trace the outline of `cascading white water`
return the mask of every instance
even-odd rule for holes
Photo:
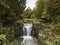
[[[23,29],[23,33],[26,34],[20,37],[23,38],[23,42],[22,40],[21,45],[37,45],[37,40],[31,36],[32,24],[24,24]]]

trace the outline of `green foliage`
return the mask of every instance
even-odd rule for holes
[[[44,41],[43,39],[45,38],[42,36],[38,36],[38,45],[47,45]]]
[[[1,40],[5,41],[6,39],[5,35],[3,34],[0,35],[0,40]]]
[[[13,29],[14,31],[14,37],[18,37],[21,36],[21,32],[20,32],[22,29],[23,24],[21,23],[16,23]]]
[[[48,17],[47,16],[47,4],[46,6],[47,0],[37,0],[36,7],[35,11],[36,9],[36,17],[39,19]]]
[[[56,22],[60,22],[59,18],[60,20],[60,0],[49,0],[49,4],[47,6],[49,7],[47,8],[49,13],[50,17],[51,20]],[[54,17],[54,18],[53,19],[53,17]]]
[[[56,22],[60,22],[59,18],[60,20],[60,7],[59,9],[60,5],[60,0],[37,0],[36,4],[36,8],[35,9],[36,13],[35,14],[38,19],[45,18],[52,21]],[[53,17],[54,17],[54,18],[53,19]]]
[[[16,21],[17,19],[21,19],[23,17],[20,16],[24,10],[25,8],[25,6],[26,0],[0,0],[0,21],[1,23],[7,25],[5,24],[9,25],[10,23],[10,25]]]
[[[56,39],[54,41],[54,45],[60,45],[60,36],[58,35],[56,35]]]
[[[26,0],[0,0],[0,21],[1,25],[0,28],[0,32],[1,36],[0,34],[0,40],[4,41],[3,42],[7,39],[9,40],[13,40],[15,36],[16,37],[17,37],[21,35],[20,30],[21,30],[23,25],[22,24],[26,22],[29,23],[34,23],[33,25],[32,35],[34,35],[38,40],[38,45],[45,45],[47,44],[43,41],[49,40],[53,40],[54,44],[56,45],[60,45],[60,36],[58,36],[57,35],[55,40],[51,39],[54,38],[51,36],[58,34],[59,35],[60,33],[60,32],[58,33],[58,32],[60,29],[60,0],[37,0],[35,9],[33,10],[32,10],[29,8],[28,7],[25,11],[24,9],[25,9]],[[46,38],[46,39],[43,37],[42,37],[38,34],[42,33],[45,34]],[[53,34],[51,34],[45,29],[48,29],[52,31],[54,32],[50,32]],[[36,23],[34,22],[39,22],[41,23]],[[52,21],[51,22],[51,23],[48,22]],[[4,26],[5,24],[5,28]],[[2,35],[4,34],[5,34],[5,35]],[[6,39],[5,36],[6,35]],[[7,25],[9,26],[6,26]]]
[[[1,34],[0,37],[0,45],[4,45],[4,43],[6,40],[6,38],[4,34]]]
[[[56,34],[59,35],[60,34],[60,28],[59,27],[60,27],[60,0],[37,0],[37,2],[36,2],[36,8],[34,10],[35,11],[35,16],[37,19],[44,20],[42,22],[40,21],[42,25],[39,26],[36,26],[37,31],[38,30],[37,28],[40,27],[40,29],[39,30],[41,30],[41,32],[40,31],[38,31],[39,33],[38,34],[40,33],[43,32],[44,29],[46,31],[46,29],[49,29],[51,31],[51,34],[47,36],[47,39],[46,40],[52,40],[54,38],[54,35],[56,35]],[[57,39],[55,43],[57,42],[57,43],[60,43],[60,39],[58,38],[58,39],[56,38]],[[55,44],[55,45],[60,45],[60,44]],[[38,39],[39,40],[39,39],[43,39],[39,37],[39,39]],[[49,33],[48,31],[47,32]],[[53,37],[51,38],[51,37]],[[44,33],[45,33],[45,32]],[[58,41],[59,40],[59,41]]]
[[[38,35],[41,29],[40,24],[41,23],[33,23],[32,34],[34,36],[38,39]]]
[[[16,25],[17,20],[22,19],[21,15],[23,12],[26,6],[25,3],[26,5],[26,0],[0,0],[0,34],[5,34],[8,41],[9,40],[15,40],[13,39],[15,34],[17,34],[20,30],[21,27],[19,23],[19,25]],[[16,31],[15,32],[15,30],[16,30]],[[4,40],[4,39],[3,38],[3,40]]]
[[[29,18],[27,19],[32,18],[33,13],[31,9],[30,8],[29,6],[24,12],[22,15],[23,18]]]

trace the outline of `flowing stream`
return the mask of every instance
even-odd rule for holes
[[[23,36],[20,37],[23,38],[22,43],[21,41],[21,45],[37,45],[37,39],[32,36],[31,35],[32,28],[32,24],[24,24],[23,29]]]

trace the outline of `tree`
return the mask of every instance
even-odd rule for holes
[[[35,8],[36,12],[36,17],[39,19],[48,17],[47,16],[47,10],[46,12],[47,7],[46,2],[47,4],[47,0],[37,0],[36,5],[36,10]]]
[[[30,8],[29,6],[24,12],[22,15],[23,18],[32,18],[33,12]]]
[[[49,11],[50,19],[55,22],[60,22],[60,0],[49,0],[49,4],[47,6],[49,7],[47,8]],[[54,18],[53,19],[53,17],[54,17]]]
[[[25,8],[25,6],[26,0],[0,0],[0,23],[5,24],[5,25],[12,24],[17,20],[23,18],[19,15],[21,15]]]

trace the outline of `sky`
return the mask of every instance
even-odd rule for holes
[[[26,8],[30,7],[32,10],[35,6],[36,0],[27,0],[26,4]]]

